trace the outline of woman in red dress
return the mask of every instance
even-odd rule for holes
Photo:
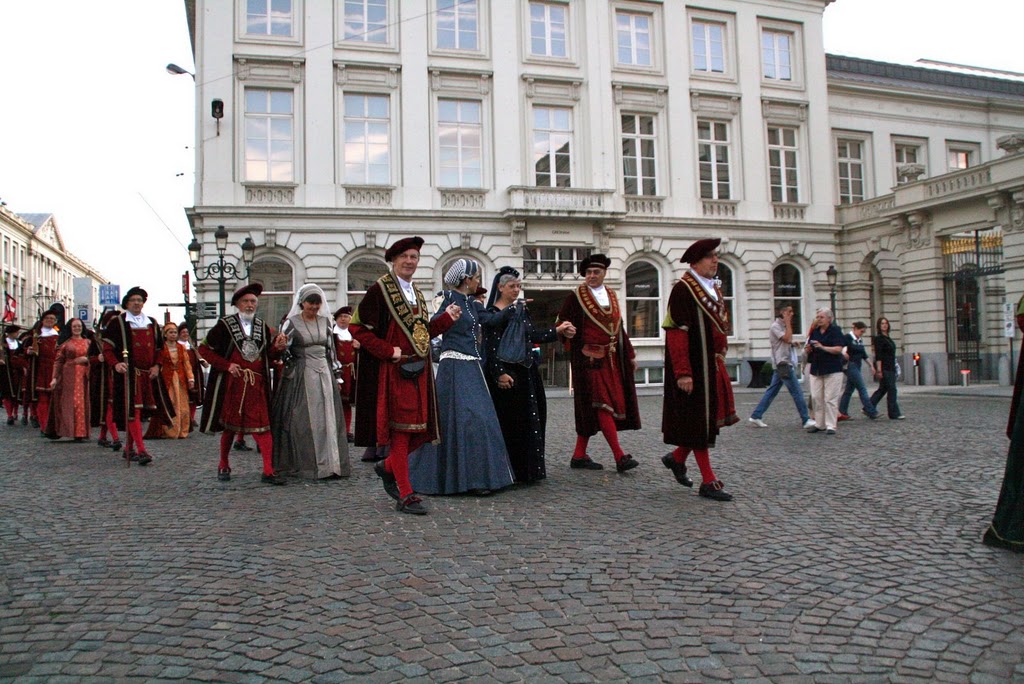
[[[53,422],[46,436],[53,438],[72,438],[76,441],[83,441],[89,437],[90,425],[90,395],[89,388],[91,340],[85,336],[85,330],[82,321],[73,317],[67,325],[70,330],[70,337],[57,348],[53,364],[53,372],[50,384]],[[93,357],[98,358],[94,352]]]

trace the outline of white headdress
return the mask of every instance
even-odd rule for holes
[[[317,315],[328,321],[330,325],[327,329],[333,329],[334,321],[331,316],[332,308],[326,297],[324,291],[316,284],[307,283],[300,287],[296,294],[291,308],[288,313],[287,318],[301,314],[302,309],[301,304],[309,295],[316,294],[320,296],[322,303]]]
[[[478,262],[469,258],[458,258],[452,265],[444,277],[445,284],[454,287],[459,286],[465,277],[471,277],[477,274],[480,270],[480,266]]]

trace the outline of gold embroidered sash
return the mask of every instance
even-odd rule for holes
[[[411,343],[417,355],[422,358],[426,357],[430,349],[430,338],[426,318],[426,305],[422,294],[418,288],[414,288],[418,304],[418,313],[414,312],[392,273],[390,272],[377,279],[384,293],[387,306],[390,313]]]
[[[617,339],[622,323],[619,307],[616,294],[609,288],[605,288],[609,296],[610,306],[607,310],[601,306],[587,285],[583,284],[578,287],[576,291],[577,300],[588,318],[597,326],[609,336],[609,352],[614,353],[616,349]]]
[[[720,290],[716,285],[715,289],[718,296],[718,301],[713,300],[691,272],[687,271],[682,277],[682,281],[687,287],[698,304],[709,316],[720,332],[727,336],[731,334],[731,324],[729,317],[727,305]]]

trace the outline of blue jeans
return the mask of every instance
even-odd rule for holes
[[[779,377],[777,370],[773,374],[769,385],[751,416],[755,419],[761,419],[781,389],[784,384],[792,396],[803,423],[807,422],[810,418],[807,406],[804,398],[803,391],[796,377],[796,369],[792,368],[789,378],[784,380]]]
[[[869,416],[877,416],[877,410],[870,398],[864,381],[860,364],[855,365],[851,364],[847,367],[846,376],[846,385],[839,404],[839,414],[849,414],[849,406],[854,390],[856,390],[864,410]]]

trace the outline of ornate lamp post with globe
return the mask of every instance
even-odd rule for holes
[[[217,255],[217,260],[201,270],[200,263],[202,246],[194,237],[188,248],[196,282],[216,280],[219,287],[219,309],[221,318],[226,315],[226,284],[228,280],[244,280],[248,278],[250,267],[253,261],[256,247],[250,236],[245,238],[241,246],[244,273],[234,263],[226,262],[225,257],[229,234],[224,225],[219,225],[214,233]]]

